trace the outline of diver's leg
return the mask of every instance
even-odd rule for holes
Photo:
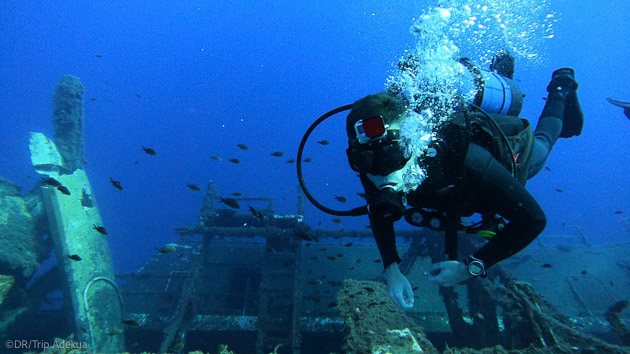
[[[553,147],[560,135],[562,128],[562,117],[565,105],[565,100],[563,99],[549,97],[546,102],[536,127],[534,134],[535,143],[530,164],[527,179],[531,178],[541,171]]]
[[[492,157],[488,151],[476,144],[470,144],[465,162],[468,187],[473,195],[479,212],[486,212],[499,214],[508,221],[507,225],[494,236],[490,241],[474,254],[475,257],[481,259],[488,267],[520,251],[535,239],[543,230],[546,225],[546,216],[537,202],[519,181],[513,177],[507,169]]]
[[[554,71],[552,79],[547,89],[549,94],[534,133],[535,143],[532,159],[530,163],[528,174],[528,179],[532,177],[541,171],[557,139],[561,137],[566,138],[581,134],[583,120],[583,116],[578,102],[576,90],[578,85],[573,76],[573,69],[564,68]]]

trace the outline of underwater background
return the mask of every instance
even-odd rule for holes
[[[311,122],[329,110],[383,90],[398,61],[416,42],[409,29],[422,12],[439,4],[435,1],[237,1],[5,1],[0,6],[0,175],[20,185],[25,194],[41,179],[31,166],[28,141],[31,130],[53,136],[51,98],[56,82],[66,73],[80,78],[85,89],[84,110],[85,166],[104,222],[116,273],[132,273],[152,256],[155,249],[178,240],[173,229],[195,225],[204,193],[185,188],[187,183],[204,187],[213,179],[219,195],[274,196],[276,214],[296,214],[298,186],[295,164],[286,161],[296,157],[298,144]],[[526,57],[505,43],[489,38],[485,48],[461,42],[461,56],[474,55],[484,50],[513,49],[516,57],[516,82],[526,95],[521,115],[535,122],[541,112],[552,70],[567,66],[575,69],[585,121],[582,136],[558,141],[544,171],[528,182],[528,188],[545,210],[549,223],[543,235],[574,235],[578,224],[595,244],[627,242],[629,236],[630,190],[627,185],[630,172],[630,123],[620,108],[607,103],[607,97],[630,102],[628,83],[630,49],[627,21],[630,5],[626,0],[592,1],[555,0],[551,1],[515,1],[506,12],[532,22],[521,24],[531,58]],[[327,120],[313,133],[303,154],[313,162],[303,164],[306,183],[316,198],[326,206],[347,210],[364,202],[356,193],[363,190],[346,160],[345,113]],[[364,229],[368,217],[344,218],[341,225],[307,203],[306,222],[316,229]],[[109,177],[121,182],[125,190],[119,191],[110,184]],[[153,157],[140,150],[144,146],[157,150]],[[335,200],[334,196],[346,196],[346,204]],[[284,157],[269,156],[274,151],[283,151]],[[527,32],[529,25],[545,31]],[[409,228],[401,220],[396,228]],[[248,151],[235,146],[246,143]],[[544,4],[542,12],[532,9]],[[315,143],[325,139],[329,146]]]

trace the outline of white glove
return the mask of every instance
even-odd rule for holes
[[[389,295],[393,302],[401,309],[413,307],[414,299],[412,287],[406,277],[400,272],[398,263],[394,262],[385,269],[385,273],[389,291]]]
[[[452,261],[445,261],[433,264],[431,268],[431,274],[428,279],[442,286],[452,286],[473,276],[468,271],[466,266],[462,262],[450,260]]]

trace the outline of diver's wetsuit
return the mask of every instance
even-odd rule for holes
[[[535,239],[543,230],[546,224],[545,214],[537,202],[519,181],[483,147],[474,143],[470,143],[464,162],[466,181],[459,192],[457,200],[469,205],[469,211],[484,214],[498,214],[508,221],[507,225],[473,255],[484,263],[487,268],[519,252]],[[541,170],[554,144],[560,135],[564,106],[564,99],[549,99],[545,105],[534,134],[535,144],[532,158],[528,172],[529,179]],[[369,218],[373,233],[385,267],[395,262],[401,261],[396,249],[395,234],[393,223],[370,213]],[[439,198],[431,186],[424,183],[421,187],[407,195],[408,205],[445,211],[449,200],[444,198]],[[374,198],[377,191],[375,186],[365,175],[361,175],[361,181],[365,188],[368,203]]]

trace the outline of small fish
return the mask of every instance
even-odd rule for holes
[[[138,162],[140,161],[136,160],[135,159],[134,164],[138,165],[140,163]]]
[[[331,302],[327,305],[329,308],[333,308],[338,306],[337,302],[333,302],[335,301]]]
[[[564,191],[561,189],[558,188],[554,190],[559,193],[563,193]]]
[[[238,197],[242,196],[242,193],[238,192],[232,192],[234,193],[229,193],[232,195]]]
[[[317,256],[313,256],[312,258],[311,256],[311,260],[316,260],[319,258]]]
[[[93,102],[97,100],[96,98],[90,98],[89,100]]]
[[[306,247],[310,247],[312,244],[309,242],[308,242],[303,245]]]
[[[364,228],[372,230],[370,229],[372,229],[371,225],[365,225]]]
[[[329,145],[329,141],[327,140],[320,140],[316,142],[318,143],[325,146],[325,145]]]
[[[195,191],[200,191],[203,189],[199,186],[194,184],[186,184],[186,188],[187,187],[192,190]]]
[[[611,98],[607,98],[608,102],[616,106],[620,107],[624,109],[624,113],[627,118],[630,119],[630,102],[625,102],[617,100]]]
[[[236,144],[236,146],[243,150],[248,150],[248,146],[244,144]]]
[[[323,281],[326,277],[326,275],[323,275],[322,277],[315,279],[313,279],[307,282],[308,285],[319,285],[323,283]]]
[[[82,328],[80,329],[82,333],[87,334],[87,330],[84,328]]]
[[[319,249],[322,251],[326,251],[327,249],[327,247],[323,247]]]
[[[340,259],[340,257],[336,256],[327,256],[326,258],[333,261],[336,261]]]
[[[281,151],[276,151],[271,153],[268,155],[276,157],[280,157],[284,156],[284,153]]]
[[[74,261],[81,261],[82,259],[79,255],[75,254],[71,255],[69,255],[68,258]]]
[[[290,159],[285,162],[288,164],[292,164],[296,162],[296,160],[294,159]]]
[[[256,209],[251,206],[249,206],[249,210],[252,215],[260,220],[264,220],[264,216]]]
[[[176,247],[172,246],[165,246],[161,248],[156,248],[155,247],[156,251],[155,253],[159,253],[163,254],[172,252],[176,250]]]
[[[381,259],[377,259],[372,261],[375,263],[382,263],[382,260]]]
[[[357,259],[356,262],[357,263],[361,263],[361,259]]]
[[[104,235],[108,235],[108,233],[104,227],[102,226],[98,226],[95,224],[93,224],[93,229],[94,229],[100,233]]]
[[[113,180],[110,176],[110,182],[115,188],[119,190],[123,190],[123,187],[119,181],[117,181]]]
[[[587,275],[587,271],[586,270],[582,270],[581,274],[583,275]]]
[[[293,231],[295,235],[299,237],[301,240],[309,242],[315,241],[315,239],[310,232],[303,230],[294,229]]]
[[[142,150],[149,155],[153,156],[157,155],[157,153],[154,149],[150,148],[147,148],[143,146],[142,147],[141,151]]]
[[[96,54],[95,57],[101,59],[99,58],[103,58],[103,55],[100,54]]]
[[[412,289],[412,291],[418,290],[419,288],[419,286],[414,286]]]
[[[356,195],[360,196],[361,198],[366,199],[366,194],[363,192],[356,192]]]
[[[314,160],[310,157],[308,157],[304,159],[303,162],[308,163],[313,161]]]
[[[71,195],[71,194],[68,188],[64,186],[59,186],[55,188],[60,192],[65,195]]]
[[[210,158],[213,160],[218,161],[222,161],[221,157],[217,156],[211,156]]]
[[[351,242],[344,244],[344,247],[349,247],[353,246],[353,243]]]
[[[547,268],[552,268],[552,265],[548,263],[546,263],[544,264],[540,267],[545,268],[549,269]]]
[[[240,209],[241,206],[240,205],[237,200],[236,200],[232,198],[225,198],[219,197],[219,202],[224,203],[225,205],[235,209]]]
[[[54,187],[58,187],[62,186],[61,182],[51,177],[49,178],[42,178],[44,184]]]
[[[109,337],[110,336],[114,336],[119,334],[123,332],[123,329],[119,328],[111,332],[107,333]]]
[[[131,320],[125,320],[121,321],[121,323],[132,327],[140,327],[141,325],[141,323],[135,320],[129,319]]]
[[[340,202],[344,203],[348,200],[343,196],[339,196],[335,195],[334,199],[338,200]]]
[[[139,94],[137,93],[136,92],[135,96],[140,99],[141,98],[143,97]]]
[[[544,170],[551,171],[551,168],[548,166],[543,167],[546,169]]]
[[[623,213],[623,211],[622,210],[618,210],[614,212],[615,215],[619,215]]]
[[[239,164],[242,162],[238,159],[234,158],[230,159],[228,161],[235,164]]]
[[[183,349],[185,345],[183,342],[178,342],[180,343],[175,344],[172,348],[173,351],[177,351]]]
[[[331,221],[335,223],[340,224],[342,223],[342,220],[339,218],[332,218]]]

